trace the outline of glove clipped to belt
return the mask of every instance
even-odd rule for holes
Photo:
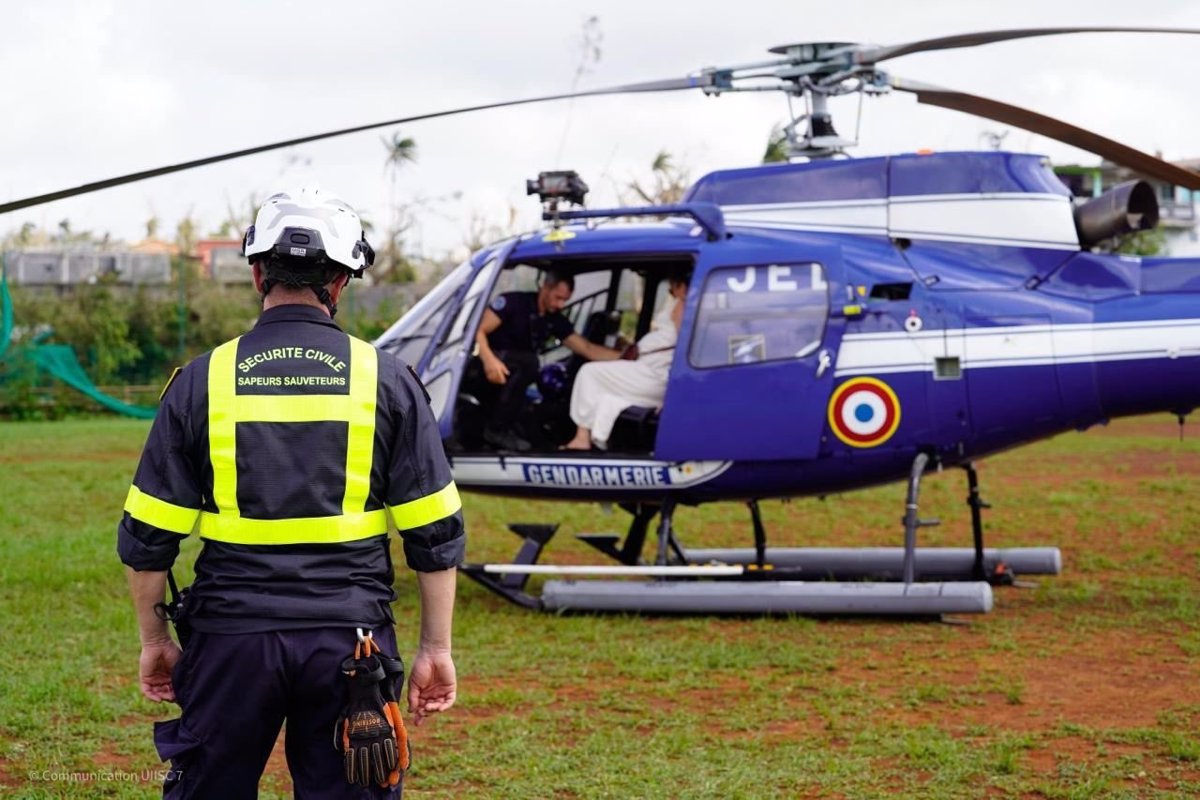
[[[403,665],[400,659],[384,656],[369,633],[355,648],[354,655],[342,661],[341,670],[348,680],[348,702],[335,727],[335,747],[344,754],[346,779],[351,784],[368,786],[374,783],[382,787],[399,786],[410,763],[410,753],[406,728],[401,717],[395,692],[396,676],[403,680]]]

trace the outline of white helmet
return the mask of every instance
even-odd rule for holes
[[[283,272],[293,265],[296,272],[321,274],[323,267],[341,267],[357,278],[374,262],[374,251],[366,241],[360,218],[350,206],[340,199],[316,187],[304,187],[296,191],[277,193],[268,198],[259,210],[254,223],[246,232],[243,241],[243,254],[252,262],[260,259],[275,263]]]

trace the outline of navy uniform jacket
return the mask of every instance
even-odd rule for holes
[[[402,537],[407,564],[416,571],[438,571],[461,564],[465,543],[461,506],[426,393],[413,373],[397,359],[345,334],[320,308],[289,304],[264,311],[253,331],[190,362],[167,387],[137,470],[117,533],[120,559],[135,570],[165,571],[175,563],[181,540],[196,528],[204,542],[186,612],[197,631],[248,632],[327,625],[373,626],[392,621],[393,573],[387,533],[389,518]]]
[[[551,337],[562,341],[575,332],[572,323],[560,312],[554,312],[543,315],[538,315],[537,292],[511,292],[498,295],[488,307],[501,319],[501,325],[488,336],[489,346],[495,351],[516,351],[540,354]]]

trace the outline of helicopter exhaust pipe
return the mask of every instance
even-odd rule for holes
[[[1074,207],[1074,220],[1081,246],[1087,249],[1115,236],[1155,228],[1159,219],[1157,198],[1151,186],[1143,180],[1123,182],[1099,196]]]

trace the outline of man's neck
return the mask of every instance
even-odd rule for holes
[[[271,292],[263,299],[263,311],[283,305],[303,305],[317,308],[329,316],[329,309],[319,301],[310,289],[284,292],[277,287],[273,287]]]

